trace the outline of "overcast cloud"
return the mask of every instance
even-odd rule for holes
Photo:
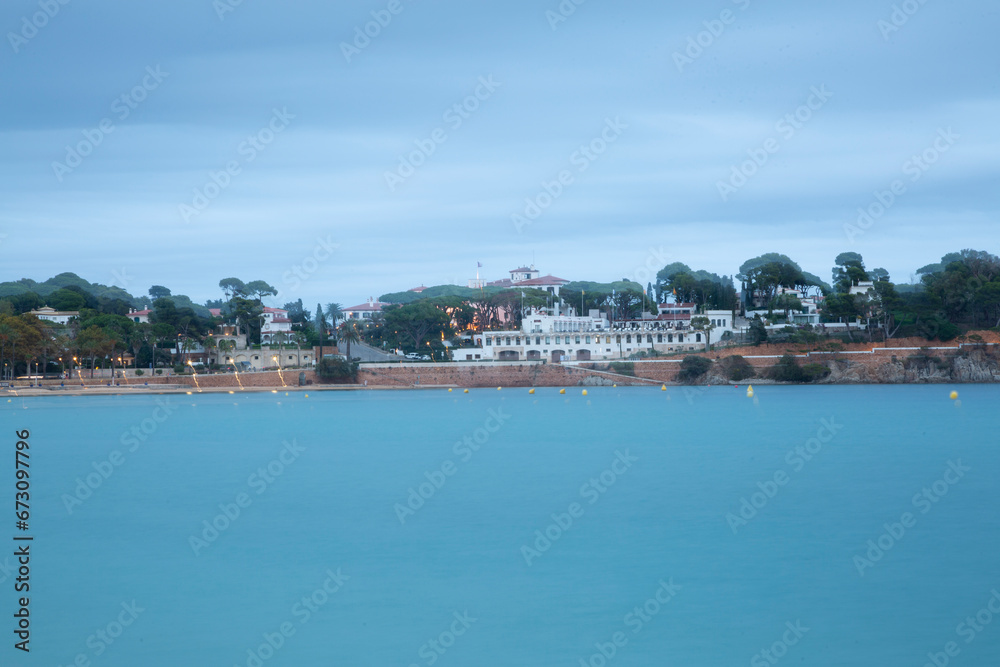
[[[996,2],[968,1],[796,3],[747,0],[694,3],[570,1],[526,2],[491,3],[424,0],[266,3],[262,0],[175,0],[159,3],[10,0],[1,9],[0,226],[4,280],[45,279],[64,270],[141,295],[155,282],[200,301],[218,297],[220,278],[264,279],[282,290],[281,300],[351,304],[385,292],[470,279],[480,261],[491,280],[526,262],[566,279],[644,278],[643,266],[678,261],[722,274],[734,274],[745,258],[781,251],[826,280],[835,255],[853,249],[900,281],[946,252],[971,247],[996,252],[1000,146]],[[896,182],[898,195],[867,227],[846,228]]]

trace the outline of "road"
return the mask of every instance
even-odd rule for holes
[[[352,358],[360,358],[361,361],[368,362],[390,362],[403,360],[403,358],[392,354],[387,354],[377,349],[362,343],[352,343],[350,349]]]

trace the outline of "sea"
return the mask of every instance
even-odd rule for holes
[[[0,496],[0,612],[5,620],[0,665],[323,667],[348,666],[611,667],[775,665],[844,666],[1000,665],[1000,386],[915,386],[788,386],[726,387],[541,388],[382,390],[150,395],[15,397],[0,400],[4,430]]]

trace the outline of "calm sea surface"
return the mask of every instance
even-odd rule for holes
[[[0,665],[240,666],[453,666],[849,665],[995,665],[1000,651],[1000,386],[959,386],[957,403],[943,386],[759,387],[750,399],[743,388],[604,388],[556,390],[388,391],[169,396],[15,398],[2,404],[6,469],[0,472],[0,541],[0,609],[5,620]],[[14,534],[35,536],[30,548],[31,654],[14,650]],[[31,519],[26,533],[14,528],[14,431],[30,429]]]

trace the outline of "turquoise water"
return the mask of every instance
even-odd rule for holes
[[[932,653],[954,665],[983,665],[1000,655],[1000,621],[987,607],[1000,584],[999,386],[960,386],[960,403],[949,400],[947,386],[765,387],[750,400],[740,388],[592,388],[585,398],[578,389],[517,390],[332,392],[229,395],[15,398],[2,409],[8,467],[0,476],[0,506],[13,508],[14,429],[31,429],[31,654],[13,650],[13,557],[0,572],[0,608],[7,619],[1,665],[70,665],[81,656],[92,665],[442,665],[512,666],[547,665],[924,665]],[[13,545],[14,519],[11,510],[0,539]]]

